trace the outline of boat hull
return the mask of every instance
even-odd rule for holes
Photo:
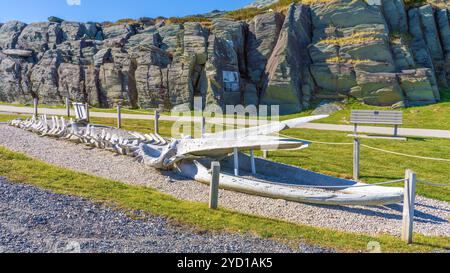
[[[401,202],[403,198],[403,189],[391,187],[369,186],[354,181],[336,178],[298,168],[261,159],[256,159],[256,165],[261,176],[253,178],[246,176],[241,176],[237,177],[226,172],[230,164],[230,159],[228,158],[220,162],[225,171],[221,173],[219,185],[222,189],[277,199],[281,199],[295,202],[325,205],[340,205],[365,206],[395,204]],[[176,168],[181,174],[204,184],[209,184],[211,180],[211,175],[209,168],[211,162],[207,160],[198,161],[194,160],[185,160],[178,163]],[[244,171],[248,171],[247,164],[251,160],[245,155],[240,153],[240,168]],[[335,189],[319,188],[311,188],[307,186],[344,186],[344,188]],[[278,177],[273,175],[278,173]]]

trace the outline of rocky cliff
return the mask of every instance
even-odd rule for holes
[[[407,9],[403,0],[383,0],[373,4],[360,0],[315,0],[309,5],[291,5],[285,13],[269,11],[244,22],[221,18],[214,19],[211,25],[192,22],[181,24],[167,24],[163,22],[150,26],[135,24],[102,25],[97,23],[49,22],[26,24],[15,21],[3,23],[0,29],[0,101],[30,103],[37,96],[42,104],[61,104],[66,97],[109,108],[120,102],[133,107],[150,108],[163,104],[168,109],[186,110],[191,108],[195,97],[202,97],[209,107],[242,104],[280,105],[283,113],[291,113],[307,108],[313,99],[329,98],[334,99],[352,97],[372,105],[422,105],[439,101],[439,86],[448,87],[450,83],[450,40],[449,9],[428,5]]]

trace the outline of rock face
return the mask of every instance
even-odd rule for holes
[[[316,1],[311,5],[291,5],[285,13],[267,11],[243,23],[220,17],[213,20],[211,26],[189,21],[183,24],[131,25],[103,25],[96,23],[82,23],[57,20],[29,24],[13,21],[0,24],[0,101],[30,103],[35,96],[47,104],[61,104],[65,97],[103,107],[111,107],[119,103],[133,107],[154,108],[161,106],[179,111],[192,109],[195,98],[202,98],[208,109],[215,107],[225,109],[227,105],[279,105],[281,113],[292,113],[309,107],[313,100],[353,97],[368,104],[379,105],[421,105],[437,102],[440,98],[439,87],[448,87],[450,83],[450,32],[448,2],[442,1],[407,9],[403,0],[383,0],[366,2],[362,0],[336,0],[332,1]]]
[[[307,47],[311,42],[311,31],[310,9],[306,6],[298,6],[292,5],[289,10],[282,28],[280,32],[279,38],[267,63],[266,72],[265,84],[261,99],[261,103],[265,105],[280,105],[280,109],[281,113],[291,113],[300,111],[306,106],[310,99],[312,91],[312,83],[308,68],[310,63],[310,59],[307,53]]]

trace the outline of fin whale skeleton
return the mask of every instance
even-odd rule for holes
[[[211,181],[210,167],[212,161],[219,161],[224,166],[220,181],[220,188],[255,195],[297,202],[327,205],[381,205],[397,203],[403,199],[403,189],[399,188],[376,186],[360,187],[366,184],[324,175],[296,167],[285,165],[243,154],[244,151],[250,151],[252,156],[256,150],[298,150],[309,148],[309,142],[277,136],[270,136],[286,129],[294,128],[301,124],[326,117],[322,115],[300,118],[248,128],[230,130],[212,134],[205,134],[200,140],[189,137],[167,140],[157,134],[146,134],[126,131],[105,126],[88,124],[84,121],[67,121],[62,118],[43,115],[24,120],[19,119],[11,121],[10,125],[44,136],[64,139],[70,141],[108,150],[119,154],[131,156],[142,163],[161,170],[173,170],[185,176],[206,184]],[[312,185],[318,187],[300,187],[303,185]],[[333,186],[342,186],[332,190]]]

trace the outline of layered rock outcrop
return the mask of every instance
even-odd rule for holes
[[[443,5],[426,5],[406,9],[403,0],[383,0],[377,1],[349,0],[317,1],[310,5],[291,5],[285,13],[268,11],[245,22],[222,18],[215,18],[210,26],[198,23],[143,25],[110,25],[57,21],[26,24],[16,21],[7,22],[0,27],[0,101],[30,103],[34,97],[47,104],[61,104],[66,97],[104,107],[111,107],[121,102],[132,107],[153,108],[163,105],[168,109],[184,111],[192,108],[195,97],[201,97],[208,107],[224,108],[228,105],[279,105],[282,113],[292,113],[307,108],[314,99],[334,99],[352,97],[372,105],[420,105],[437,102],[440,98],[439,87],[450,86],[450,37],[449,10]]]

